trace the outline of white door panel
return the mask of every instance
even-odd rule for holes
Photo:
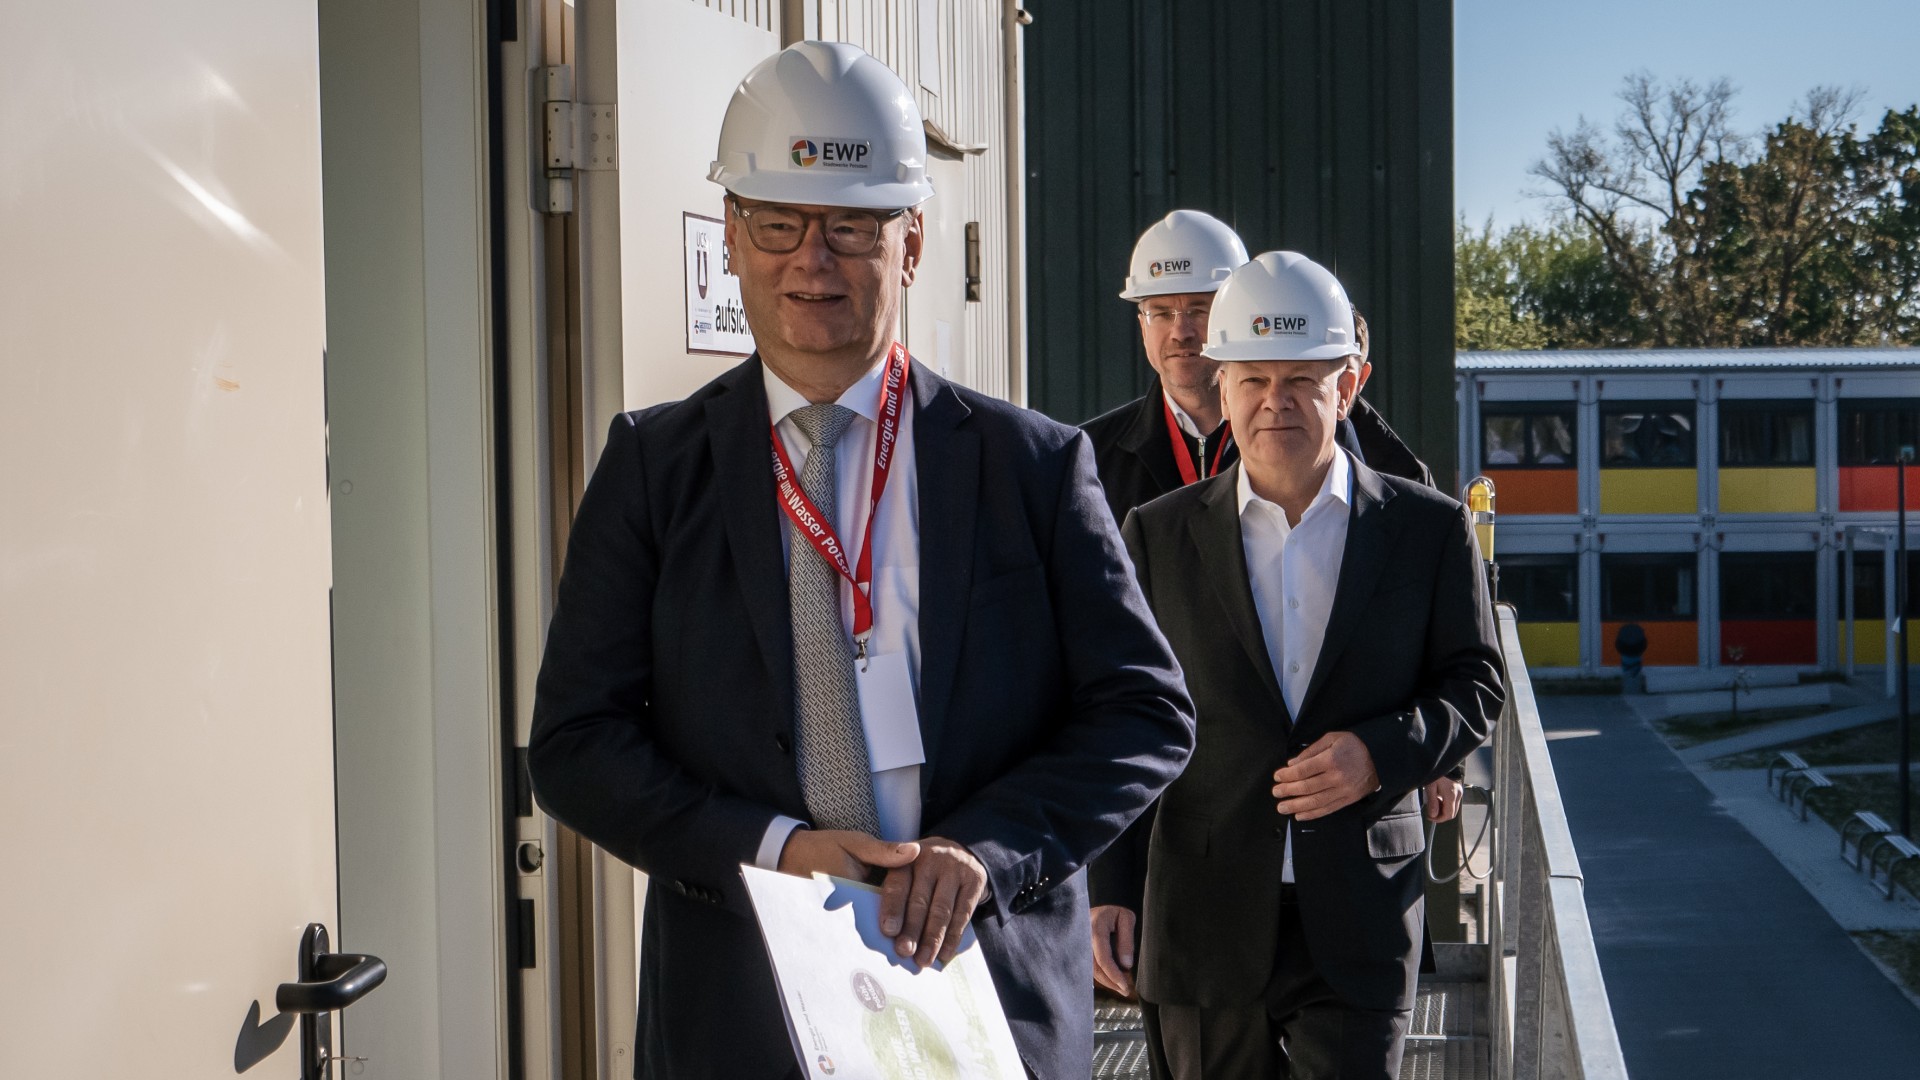
[[[778,35],[752,21],[678,0],[621,0],[616,9],[619,50],[618,87],[622,132],[618,234],[625,408],[681,399],[740,362],[740,357],[689,353],[687,347],[683,212],[720,218],[724,191],[706,179],[725,110],[738,83],[754,65],[780,48]],[[604,431],[605,423],[593,418],[594,432]]]
[[[96,5],[15,5],[0,45],[0,393],[0,800],[26,869],[0,876],[6,968],[18,976],[0,982],[0,1076],[232,1075],[236,1042],[253,1001],[271,1018],[276,984],[290,980],[303,926],[334,921],[335,891],[315,6],[286,0],[200,0],[184,6],[116,0]],[[295,1038],[259,1069],[293,1076]]]

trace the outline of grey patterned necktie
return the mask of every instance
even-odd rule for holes
[[[877,836],[879,829],[868,749],[860,714],[851,647],[840,618],[838,572],[796,528],[789,527],[789,585],[796,700],[798,708],[796,758],[803,794],[817,828],[858,830]],[[815,404],[789,414],[813,445],[800,475],[800,485],[825,522],[837,528],[835,446],[857,414],[836,404]]]

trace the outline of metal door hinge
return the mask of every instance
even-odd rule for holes
[[[568,64],[539,68],[537,83],[541,88],[543,120],[542,128],[544,172],[548,184],[543,210],[552,214],[570,214],[574,207],[574,175],[576,171],[612,171],[618,167],[617,106],[613,104],[581,104],[575,102],[573,72]]]

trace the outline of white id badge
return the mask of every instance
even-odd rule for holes
[[[922,764],[926,761],[905,651],[887,654],[871,655],[864,660],[855,660],[854,666],[863,727],[869,750],[871,771],[877,774],[893,769]]]

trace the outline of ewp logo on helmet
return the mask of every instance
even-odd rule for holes
[[[790,159],[795,167],[803,169],[817,168],[871,170],[872,149],[870,142],[863,140],[827,137],[792,136]]]
[[[1257,336],[1275,335],[1293,337],[1306,337],[1308,320],[1305,315],[1288,315],[1254,316],[1252,320],[1252,332]]]
[[[1192,274],[1192,259],[1169,259],[1153,262],[1148,269],[1151,277],[1158,278],[1164,276],[1178,276]]]

